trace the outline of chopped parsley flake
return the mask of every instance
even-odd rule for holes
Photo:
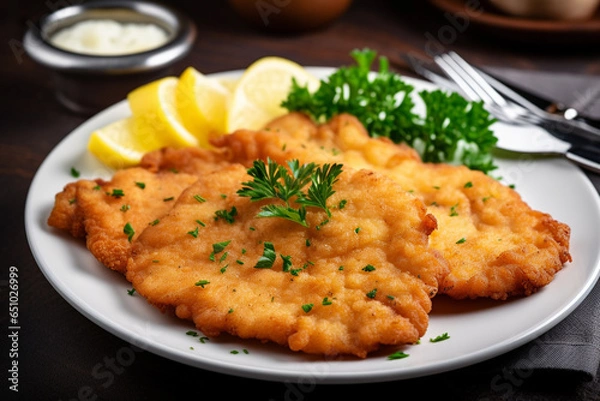
[[[369,264],[362,268],[363,271],[368,272],[375,271],[376,269],[373,265]]]
[[[127,290],[128,295],[132,296],[134,295],[136,291],[135,288],[131,288],[133,289]]]
[[[199,230],[197,226],[194,230],[190,231],[189,231],[186,233],[192,236],[192,237],[197,238],[198,236],[198,232]]]
[[[456,243],[457,244],[461,244],[466,242],[466,238],[462,237],[464,238],[459,239]]]
[[[322,305],[326,306],[331,305],[332,305],[332,301],[327,297],[325,297],[322,302]]]
[[[390,360],[394,360],[403,359],[409,356],[409,354],[407,354],[402,351],[396,351],[388,356],[387,359]]]
[[[466,183],[465,182],[464,188],[469,188],[473,187],[473,183],[470,181]]]
[[[124,195],[124,191],[121,189],[114,189],[113,189],[111,194],[110,192],[110,196],[117,198],[123,197]]]
[[[145,189],[146,185],[144,182],[135,182],[135,185],[142,189]]]
[[[214,254],[222,252],[229,244],[230,244],[231,240],[226,240],[228,241],[224,241],[216,243],[215,242],[212,246]]]
[[[196,331],[190,330],[186,332],[186,335],[194,337],[198,337],[199,335]]]
[[[133,228],[129,222],[125,224],[123,231],[128,237],[128,241],[131,242],[135,232]]]
[[[309,313],[312,309],[314,305],[311,303],[307,304],[302,305],[302,308],[305,313]]]
[[[75,177],[73,178],[78,178],[80,177],[80,173],[75,167],[71,167],[70,174],[71,172],[71,176]]]
[[[231,241],[232,240],[227,240],[229,241],[224,241],[212,244],[212,248],[213,250],[210,255],[209,258],[211,261],[215,261],[215,255],[221,252],[228,246]]]
[[[164,198],[163,200],[164,202],[173,201],[175,199],[172,195],[171,197]]]
[[[254,268],[271,268],[276,260],[276,255],[273,244],[265,241],[264,246],[263,255],[259,259]]]
[[[430,342],[434,343],[444,341],[450,338],[450,337],[447,332],[446,332],[434,338],[430,338]]]
[[[206,199],[201,196],[196,194],[196,195],[193,196],[194,199],[200,203],[202,203],[206,202]]]
[[[215,215],[214,220],[217,221],[217,220],[222,219],[231,224],[234,222],[234,219],[237,214],[237,210],[235,206],[233,206],[230,211],[225,210],[227,209],[219,210],[215,211]]]
[[[291,256],[288,256],[280,255],[283,261],[283,264],[282,271],[286,272],[290,271],[290,269],[292,266]]]
[[[206,280],[200,280],[194,284],[196,285],[194,286],[199,286],[203,288],[205,288],[205,285],[210,284],[210,281]]]
[[[366,294],[367,297],[371,299],[374,299],[376,295],[377,291],[377,288],[376,288],[372,290]]]

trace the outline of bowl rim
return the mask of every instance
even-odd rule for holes
[[[64,7],[42,17],[38,25],[30,27],[25,34],[23,44],[28,55],[37,62],[58,71],[76,73],[123,74],[149,71],[161,68],[185,56],[190,50],[196,37],[197,30],[193,21],[178,11],[167,6],[144,1],[108,0],[110,1],[92,1],[81,4]],[[87,18],[76,18],[94,10],[108,10],[111,9],[124,9],[131,15],[138,14],[164,28],[170,27],[169,40],[161,46],[141,52],[121,55],[95,55],[72,52],[55,46],[48,40],[48,28],[61,21],[71,19],[75,22]]]

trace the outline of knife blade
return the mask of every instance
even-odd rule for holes
[[[565,114],[555,113],[550,113],[532,103],[514,91],[504,83],[479,69],[479,72],[487,82],[490,85],[497,91],[509,99],[525,108],[539,119],[536,125],[543,127],[557,137],[569,141],[583,139],[596,143],[596,147],[600,142],[600,129],[581,118],[570,117]]]
[[[481,69],[535,105],[553,114],[562,115],[567,111],[572,112],[576,110],[576,114],[567,117],[579,119],[600,129],[600,76],[554,72],[546,72],[523,70],[508,68],[488,67]]]

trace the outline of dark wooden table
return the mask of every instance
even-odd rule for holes
[[[503,374],[503,357],[447,373],[397,382],[357,385],[320,385],[316,382],[280,383],[233,377],[187,366],[147,352],[135,353],[135,359],[125,367],[113,364],[116,357],[128,344],[88,320],[67,303],[44,278],[29,250],[23,222],[23,212],[29,185],[39,165],[58,142],[87,118],[67,112],[55,101],[50,76],[23,52],[21,41],[26,28],[53,8],[78,1],[4,0],[0,6],[0,166],[2,255],[2,275],[0,279],[2,335],[4,344],[7,336],[8,269],[15,265],[19,274],[19,387],[21,399],[38,400],[106,399],[111,400],[169,400],[180,390],[193,397],[245,398],[275,400],[351,399],[361,391],[368,397],[403,397],[413,393],[415,398],[433,399],[434,395],[450,400],[502,399],[507,393],[495,388],[493,378]],[[206,73],[243,68],[260,57],[268,55],[287,57],[305,65],[337,66],[350,63],[349,52],[355,48],[370,47],[389,57],[400,72],[411,73],[402,63],[402,54],[425,54],[429,47],[441,45],[457,50],[479,65],[600,74],[600,58],[597,46],[533,46],[505,40],[472,24],[463,30],[453,29],[448,17],[423,1],[356,1],[344,16],[325,29],[294,35],[277,35],[252,28],[232,13],[225,2],[169,2],[193,17],[198,27],[198,37],[192,53],[174,67],[179,71],[189,64]],[[535,374],[510,388],[522,399],[576,400],[581,385],[576,377],[557,377]],[[2,394],[7,394],[8,347],[1,349]],[[100,380],[91,373],[99,363],[110,368],[110,380]],[[590,175],[596,186],[600,188],[598,176]]]

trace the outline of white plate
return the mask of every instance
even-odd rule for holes
[[[46,220],[53,206],[54,196],[65,184],[74,180],[70,173],[71,166],[77,168],[83,178],[110,177],[112,172],[104,167],[87,152],[86,145],[92,130],[130,114],[126,101],[122,101],[95,116],[69,134],[48,156],[39,169],[30,187],[25,212],[26,231],[33,254],[40,268],[54,288],[81,313],[108,331],[138,347],[182,363],[213,371],[247,377],[281,381],[288,380],[309,380],[314,383],[350,383],[383,381],[423,376],[467,366],[509,351],[537,337],[565,318],[588,294],[600,274],[600,248],[597,243],[600,233],[600,202],[595,189],[580,170],[562,159],[512,160],[497,159],[500,169],[496,174],[503,176],[507,183],[512,183],[532,207],[550,213],[557,219],[570,225],[572,230],[571,249],[574,261],[559,273],[551,284],[532,296],[503,302],[485,300],[469,301],[453,301],[441,296],[435,298],[428,331],[419,345],[408,346],[403,350],[411,356],[398,360],[387,360],[390,350],[383,350],[363,360],[348,358],[329,360],[290,351],[282,347],[241,340],[227,336],[202,343],[199,338],[186,335],[192,324],[162,314],[138,295],[130,296],[126,291],[132,287],[122,276],[103,267],[89,253],[82,242],[47,227]],[[447,332],[452,337],[446,341],[432,344],[428,339]],[[429,83],[410,79],[417,88],[433,88]],[[312,72],[319,76],[330,73],[332,69],[312,68]],[[219,75],[230,77],[238,76],[240,71]],[[496,130],[510,129],[498,124]]]

